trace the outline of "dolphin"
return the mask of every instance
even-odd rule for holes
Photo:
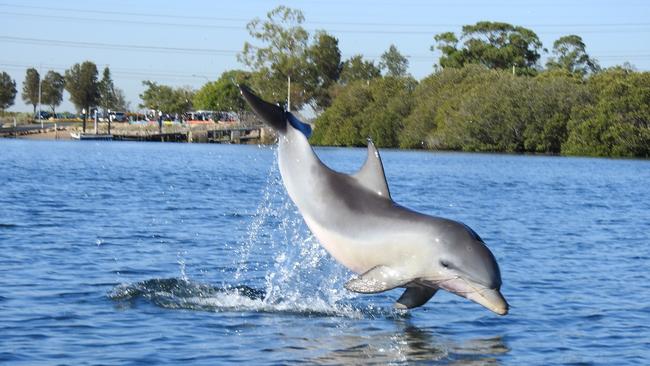
[[[499,267],[494,256],[477,233],[463,223],[415,212],[392,201],[379,152],[369,139],[366,162],[357,173],[349,175],[334,171],[321,162],[308,142],[312,128],[281,107],[262,100],[245,85],[239,85],[241,94],[250,107],[261,119],[278,133],[278,157],[280,173],[288,194],[297,207],[309,228],[320,243],[337,261],[358,275],[345,284],[345,288],[356,293],[371,294],[402,287],[406,289],[394,305],[397,309],[410,309],[424,305],[440,288],[475,302],[500,315],[507,314],[509,306],[499,290],[502,284]]]

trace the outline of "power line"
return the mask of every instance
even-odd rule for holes
[[[67,41],[48,39],[42,39],[22,37],[4,36],[0,35],[0,40],[14,43],[31,44],[51,46],[66,46],[78,48],[111,49],[110,50],[131,50],[147,52],[177,53],[188,54],[216,55],[225,56],[231,56],[236,54],[240,51],[213,49],[192,48],[178,47],[168,47],[144,45],[131,45],[93,42]]]
[[[100,23],[125,24],[124,20],[101,18],[97,18],[79,17],[58,15],[31,14],[10,12],[0,12],[0,15],[5,15],[29,17],[36,17],[68,22],[73,21],[77,22]],[[242,26],[215,25],[199,24],[183,23],[161,22],[157,22],[137,20],[133,22],[126,22],[127,24],[136,25],[149,25],[169,27],[198,28],[222,29],[239,30],[247,30]]]
[[[605,29],[574,29],[570,31],[572,32],[584,34],[644,32],[650,31],[650,23],[613,23],[609,24],[592,25],[588,24],[580,25],[576,24],[554,25],[547,25],[547,27],[605,27]],[[357,34],[389,34],[412,35],[432,35],[444,27],[459,27],[460,25],[441,24],[437,25],[433,24],[429,24],[430,29],[426,30],[407,30],[385,29],[328,29],[327,32],[338,34],[342,33]],[[48,19],[56,21],[74,22],[105,23],[116,24],[126,22],[122,19],[93,18],[59,15],[33,14],[10,12],[0,12],[0,14],[6,15],[27,17],[31,18],[36,17]],[[190,28],[221,29],[244,31],[247,29],[243,26],[227,25],[203,24],[188,23],[158,22],[143,20],[138,20],[125,23],[131,25],[139,25]],[[539,34],[566,34],[568,31],[564,30],[535,32]],[[610,27],[622,27],[620,26],[637,27],[643,28],[611,29],[607,29]],[[374,23],[375,26],[401,26],[395,24],[391,25],[387,24]],[[356,26],[362,23],[348,23],[346,24]],[[312,32],[320,29],[307,29]],[[366,26],[372,23],[365,23]],[[433,28],[439,28],[435,31]]]
[[[111,67],[110,69],[115,79],[144,80],[142,79],[173,80],[195,80],[204,79],[201,77],[197,77],[196,74],[206,73],[204,72],[197,72],[193,74],[184,73],[172,71],[160,71],[152,72],[147,70],[115,68]],[[16,70],[24,70],[34,66],[33,64],[12,62],[0,62],[0,67]],[[62,73],[70,67],[60,65],[42,64],[41,66],[46,69]],[[109,65],[97,65],[100,69]]]
[[[153,17],[164,18],[193,20],[212,21],[241,22],[247,23],[252,19],[224,17],[192,16],[174,14],[129,12],[106,10],[93,10],[59,7],[51,7],[35,6],[0,3],[1,7],[29,9],[65,12],[72,12],[90,14],[107,15],[105,14],[135,17],[144,17],[149,18]],[[464,24],[454,23],[397,23],[375,22],[348,22],[314,21],[306,21],[305,24],[328,25],[367,26],[379,26],[383,27],[387,26],[404,27],[460,27]],[[614,23],[553,23],[527,24],[528,27],[615,27],[638,26],[650,26],[650,22],[618,22]],[[34,14],[20,14],[32,16]],[[184,24],[188,27],[192,24]]]

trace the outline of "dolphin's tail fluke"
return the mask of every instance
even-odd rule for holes
[[[251,91],[251,89],[244,85],[239,84],[239,87],[241,94],[252,109],[265,123],[283,135],[286,131],[288,123],[303,134],[308,138],[310,137],[312,130],[310,125],[301,121],[289,112],[285,112],[281,107],[267,102],[263,100]]]
[[[266,102],[252,92],[251,89],[244,85],[240,84],[239,87],[241,94],[245,100],[256,114],[268,125],[280,133],[286,132],[287,126],[287,114],[282,107]]]

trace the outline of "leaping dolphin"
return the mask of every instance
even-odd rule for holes
[[[291,113],[258,97],[247,86],[239,85],[241,94],[256,114],[279,134],[278,160],[281,175],[288,194],[298,208],[308,226],[324,248],[341,264],[360,275],[345,284],[345,289],[366,294],[378,293],[400,287],[407,288],[395,304],[396,308],[407,309],[422,306],[441,288],[475,302],[500,315],[507,314],[509,306],[500,292],[502,282],[498,265],[493,255],[479,236],[469,227],[459,222],[416,212],[395,203],[391,198],[379,152],[371,141],[368,142],[368,156],[362,168],[355,174],[349,175],[334,171],[323,164],[315,154],[308,141],[311,131],[310,126],[300,121]]]

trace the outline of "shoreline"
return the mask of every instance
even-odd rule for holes
[[[61,140],[72,140],[70,133],[71,131],[67,129],[61,129],[61,128],[54,131],[49,131],[43,132],[39,131],[35,133],[19,134],[14,138],[20,139],[33,140],[54,140],[52,141]]]
[[[495,151],[474,151],[452,150],[439,150],[417,149],[410,149],[385,147],[380,150],[403,151],[419,151],[424,152],[447,153],[478,154],[504,155],[509,156],[522,156],[572,158],[585,158],[602,159],[625,160],[635,160],[650,161],[650,158],[644,157],[627,157],[575,155],[532,153],[501,152]],[[14,135],[6,135],[0,138],[4,138],[26,140],[55,141],[69,141],[73,140],[69,133],[80,130],[77,128],[65,128],[52,129],[45,132],[37,131],[31,131],[27,133],[23,132],[14,137]],[[363,149],[366,147],[360,146],[341,146],[319,145],[313,145],[314,148],[354,148]],[[209,143],[209,142],[194,141],[190,143]],[[262,145],[271,145],[274,143],[258,143]],[[251,143],[232,143],[235,144],[246,145]],[[178,142],[181,143],[188,143],[190,142]],[[117,142],[122,140],[113,140]]]

